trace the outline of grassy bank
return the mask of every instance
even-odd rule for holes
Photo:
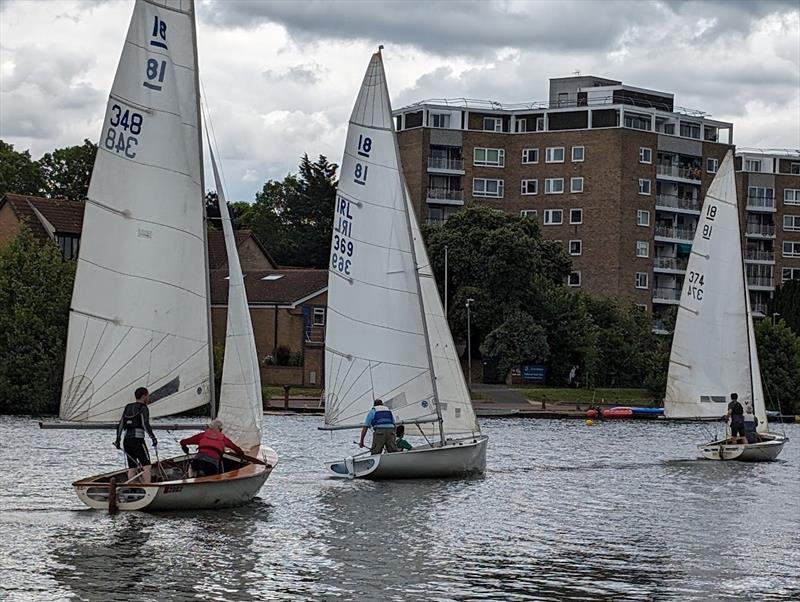
[[[298,397],[319,399],[322,390],[319,388],[295,386],[292,386],[290,390],[290,397]],[[283,386],[276,385],[262,386],[263,397],[266,399],[271,399],[275,398],[282,399],[284,398],[284,390]]]
[[[593,402],[597,403],[623,405],[636,405],[641,406],[658,405],[654,399],[652,393],[646,389],[630,388],[589,389],[555,388],[528,386],[513,387],[533,402],[547,402],[580,403],[585,404]]]

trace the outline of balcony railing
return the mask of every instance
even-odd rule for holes
[[[771,198],[756,196],[747,196],[746,207],[748,209],[775,209],[776,207],[775,199]]]
[[[659,269],[665,269],[686,271],[688,260],[669,257],[654,257],[654,268]]]
[[[700,180],[702,176],[702,170],[698,167],[681,167],[672,165],[660,164],[656,164],[657,175],[663,175],[687,179]]]
[[[464,171],[464,163],[463,159],[456,159],[445,157],[438,157],[432,156],[428,158],[428,168],[449,171]]]
[[[681,289],[675,288],[668,288],[661,287],[653,289],[653,300],[674,301],[679,301],[680,299]]]
[[[774,288],[774,280],[772,277],[762,276],[754,276],[748,275],[747,280],[748,286],[761,287]]]
[[[455,202],[463,202],[463,190],[455,190],[440,188],[427,188],[427,199],[432,200]]]
[[[694,239],[695,230],[688,228],[660,226],[655,226],[655,236],[659,236],[665,238],[675,239],[690,242]]]
[[[768,311],[768,305],[765,303],[751,303],[751,309],[752,313],[758,313],[756,314],[766,315]]]
[[[767,237],[775,237],[775,225],[752,223],[746,223],[746,234]]]
[[[658,194],[656,197],[656,207],[675,208],[700,212],[701,208],[701,201],[694,199],[690,199],[674,196],[675,195]]]
[[[773,251],[752,250],[748,250],[745,254],[745,260],[754,261],[758,261],[775,262],[775,255]]]

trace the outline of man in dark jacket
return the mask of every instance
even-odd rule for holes
[[[120,450],[120,439],[124,430],[123,446],[128,462],[128,480],[132,479],[136,475],[137,469],[143,469],[143,482],[148,483],[151,479],[151,471],[149,454],[144,439],[146,433],[150,436],[153,446],[157,447],[157,440],[152,430],[149,419],[149,411],[147,407],[149,400],[149,391],[143,387],[138,387],[135,392],[136,401],[126,405],[117,428],[116,439],[114,443],[116,448]]]
[[[738,400],[738,393],[732,393],[726,416],[729,420],[731,433],[731,442],[735,444],[738,443],[747,443],[744,422],[744,408]]]

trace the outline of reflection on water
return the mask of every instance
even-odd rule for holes
[[[779,462],[757,465],[693,460],[695,443],[705,438],[702,426],[647,423],[605,423],[589,428],[580,421],[494,420],[483,423],[490,440],[487,475],[471,480],[373,482],[327,479],[320,460],[352,452],[352,433],[319,434],[315,417],[267,417],[266,438],[280,452],[281,462],[254,503],[231,511],[157,514],[124,513],[114,517],[84,509],[68,485],[73,479],[121,464],[104,431],[39,431],[31,420],[0,418],[0,437],[15,444],[0,449],[0,599],[19,600],[401,600],[790,600],[800,596],[797,576],[800,572],[800,426],[786,426],[790,440]],[[162,437],[162,456],[178,451],[177,434]]]

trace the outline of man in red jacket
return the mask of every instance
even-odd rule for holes
[[[244,451],[222,433],[223,424],[220,420],[216,419],[211,421],[207,430],[187,438],[181,440],[180,444],[184,453],[189,454],[188,445],[198,445],[198,452],[191,465],[188,477],[217,475],[222,472],[222,455],[227,447],[240,456],[244,455]]]

